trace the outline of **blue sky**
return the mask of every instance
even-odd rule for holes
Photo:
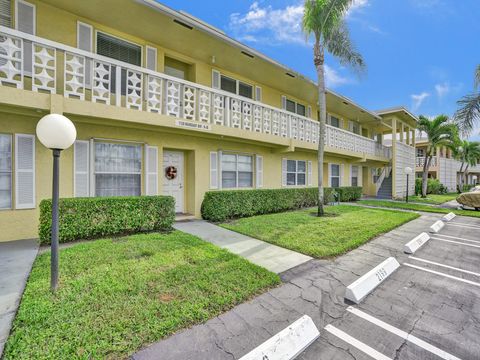
[[[455,112],[457,99],[473,90],[473,74],[476,64],[480,63],[480,22],[478,16],[480,12],[480,0],[357,0],[347,17],[352,37],[358,49],[363,55],[368,67],[366,73],[359,78],[331,57],[327,57],[327,81],[330,88],[373,110],[399,105],[404,105],[415,113],[431,116],[443,113],[451,115]],[[316,75],[313,67],[311,45],[305,41],[300,29],[303,0],[237,0],[233,1],[217,0],[196,1],[174,0],[160,0],[165,4],[177,10],[183,10],[215,26],[235,38],[315,80]]]

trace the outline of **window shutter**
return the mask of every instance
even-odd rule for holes
[[[282,109],[285,110],[286,110],[287,106],[287,97],[283,95],[282,94],[281,100],[282,104],[280,105],[282,105]]]
[[[147,46],[146,49],[146,68],[153,71],[157,71],[157,49],[153,47]]]
[[[146,145],[145,148],[145,155],[146,157],[145,162],[146,166],[145,175],[145,191],[146,195],[151,196],[158,195],[158,147],[154,146],[150,146]]]
[[[363,186],[363,168],[360,164],[358,167],[358,186]]]
[[[256,155],[256,187],[258,188],[262,188],[263,186],[263,156]]]
[[[77,22],[77,47],[82,50],[89,52],[93,52],[93,28],[91,25],[80,22]],[[86,86],[91,86],[91,72],[92,64],[91,60],[87,59],[86,58],[85,75],[85,82]]]
[[[332,164],[327,164],[327,168],[328,182],[328,187],[331,187],[332,185],[331,179],[332,169]]]
[[[217,189],[219,188],[218,184],[219,180],[218,163],[218,153],[216,152],[210,152],[210,189]]]
[[[35,208],[36,201],[35,200],[35,135],[15,134],[15,187],[16,209],[28,209]]]
[[[74,197],[88,197],[90,194],[89,188],[90,176],[89,172],[90,168],[89,141],[75,141],[74,146]]]
[[[288,159],[284,158],[282,160],[282,186],[287,186],[287,160]]]
[[[218,185],[218,189],[222,189],[223,186],[222,181],[222,159],[223,153],[222,151],[218,151]]]
[[[11,1],[9,0],[0,0],[0,25],[3,26],[7,27],[11,27],[12,23],[11,18],[12,11],[11,10]]]
[[[339,121],[339,125],[341,129],[344,129],[344,120],[340,118]]]
[[[216,70],[212,70],[212,88],[216,89],[220,89],[221,85],[221,76],[220,72]]]
[[[16,20],[15,24],[18,31],[24,32],[28,34],[35,35],[35,19],[36,15],[35,6],[25,1],[17,0],[16,3]],[[33,53],[32,42],[24,40],[23,43],[24,73],[31,74],[32,70],[32,59]]]
[[[308,170],[308,186],[312,186],[313,182],[312,175],[313,177],[313,165],[312,161],[308,161],[308,167],[307,172]]]
[[[256,94],[255,100],[259,102],[262,102],[262,88],[258,86],[255,86],[255,90]]]
[[[349,179],[347,182],[347,186],[352,186],[353,169],[353,165],[351,163],[349,166],[350,170],[350,174]]]
[[[308,118],[312,118],[312,108],[313,107],[309,106],[307,108],[307,116]]]
[[[344,173],[344,164],[341,164],[340,167],[340,176],[339,187],[345,186],[343,185]]]

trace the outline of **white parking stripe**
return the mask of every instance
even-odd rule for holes
[[[339,329],[329,324],[325,328],[328,332],[332,334],[349,344],[353,346],[364,353],[377,360],[393,360],[374,349],[362,342],[356,339]]]
[[[457,227],[471,229],[480,229],[480,227],[479,227],[472,225],[460,225],[448,223],[445,224],[447,225]]]
[[[469,247],[480,248],[480,245],[475,245],[469,244],[462,242],[455,241],[443,239],[432,237],[430,238],[433,240],[445,242],[457,244],[467,246]]]
[[[364,319],[375,325],[404,339],[411,343],[416,345],[443,359],[448,360],[460,360],[460,359],[430,344],[404,331],[399,329],[376,318],[358,309],[349,306],[346,310]]]
[[[445,237],[448,238],[460,240],[469,242],[478,243],[480,244],[480,241],[468,239],[460,237],[452,236],[441,234],[435,234],[435,236]]]
[[[423,259],[417,257],[411,256],[409,256],[409,258],[414,260],[419,261],[426,263],[431,264],[442,267],[454,270],[468,274],[474,275],[480,277],[480,273],[473,272],[471,271],[465,270],[451,266],[446,265],[435,262],[429,260]]]
[[[462,282],[472,285],[480,287],[480,283],[475,282],[457,277],[447,274],[440,272],[439,272],[422,267],[407,263],[404,263],[403,265],[420,270],[442,276],[452,279]]]
[[[468,226],[479,227],[480,229],[480,225],[476,224],[467,223],[454,221],[455,222],[451,222],[447,224],[450,225],[456,225],[456,224],[460,225],[464,225]]]

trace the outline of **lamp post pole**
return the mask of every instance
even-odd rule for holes
[[[52,216],[51,239],[51,290],[54,291],[58,288],[59,265],[59,255],[58,257],[59,249],[59,162],[61,150],[57,149],[53,149],[53,175],[52,198]]]
[[[409,199],[409,176],[413,173],[413,169],[412,168],[407,166],[408,167],[405,167],[404,171],[406,175],[406,203],[408,203]]]
[[[410,202],[409,201],[409,175],[407,172],[406,187],[406,203]]]

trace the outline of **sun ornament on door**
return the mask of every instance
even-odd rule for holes
[[[176,178],[177,176],[177,168],[174,166],[167,166],[165,170],[165,176],[168,180],[172,180]]]

